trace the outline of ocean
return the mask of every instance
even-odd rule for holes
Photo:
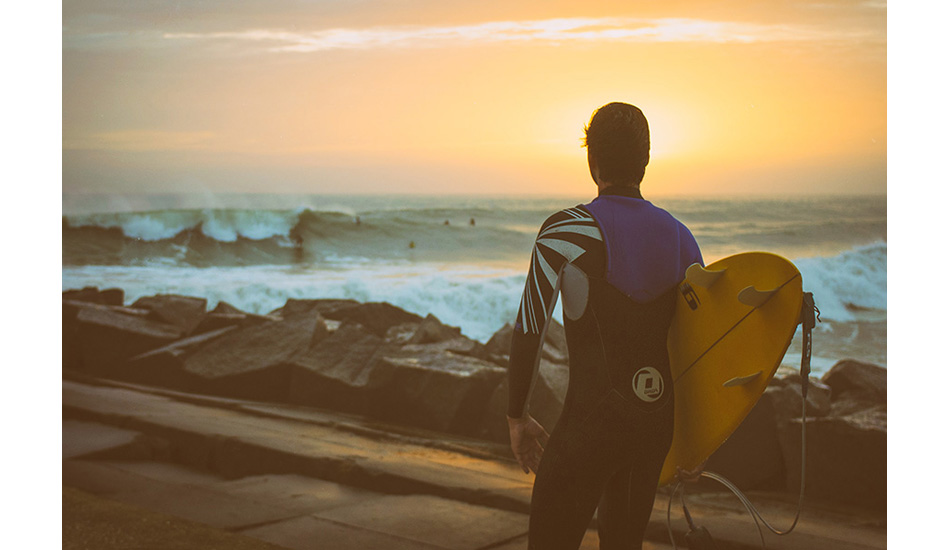
[[[430,313],[482,343],[516,315],[533,241],[541,222],[556,210],[588,202],[591,197],[338,196],[271,194],[204,194],[168,195],[63,195],[62,239],[62,290],[91,286],[124,288],[128,304],[145,295],[171,293],[208,298],[209,308],[223,301],[250,313],[266,313],[282,306],[288,298],[348,298],[364,301],[385,301],[423,316]],[[653,198],[646,198],[674,215],[692,229],[707,263],[743,251],[768,251],[790,258],[803,274],[804,289],[813,293],[821,313],[813,344],[812,370],[819,376],[840,359],[850,358],[887,366],[887,202],[885,196],[829,196],[773,198]],[[783,364],[797,368],[800,358],[800,338],[796,336]]]

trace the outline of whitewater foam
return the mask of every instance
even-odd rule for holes
[[[162,292],[207,297],[211,308],[222,300],[251,313],[266,313],[282,306],[288,298],[348,298],[363,301],[386,301],[422,316],[431,313],[482,342],[516,316],[532,242],[541,223],[552,211],[577,204],[577,200],[404,198],[320,197],[264,196],[202,204],[171,198],[131,203],[129,207],[152,204],[151,210],[66,215],[63,219],[63,290],[91,286],[124,288],[128,301]],[[688,200],[657,202],[690,226],[708,262],[742,251],[764,250],[792,258],[803,274],[803,290],[814,292],[823,322],[816,330],[816,362],[823,364],[846,356],[886,362],[887,260],[885,200],[858,198],[773,201]]]
[[[874,312],[887,313],[887,244],[882,241],[854,248],[831,257],[814,257],[798,259],[793,261],[802,273],[804,290],[814,292],[815,300],[825,319],[841,321],[853,321],[874,316]]]

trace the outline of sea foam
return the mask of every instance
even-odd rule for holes
[[[886,315],[887,305],[887,243],[877,242],[851,249],[831,257],[812,257],[799,259],[794,261],[802,274],[804,291],[813,291],[816,303],[820,310],[822,318],[837,321],[854,321],[863,318],[874,318]]]

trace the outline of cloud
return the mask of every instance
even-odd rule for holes
[[[454,26],[404,26],[359,28],[340,28],[312,31],[290,31],[283,29],[256,29],[227,32],[193,33],[164,33],[163,37],[168,40],[227,42],[238,44],[255,44],[269,52],[318,52],[334,50],[392,48],[425,48],[500,43],[626,42],[655,43],[659,42],[738,43],[804,41],[836,41],[875,40],[874,35],[861,31],[847,31],[806,26],[725,22],[679,18],[645,19],[611,17],[607,18],[563,18],[527,21],[506,21]]]

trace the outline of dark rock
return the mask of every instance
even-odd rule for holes
[[[295,299],[291,298],[286,301],[285,305],[269,313],[269,315],[284,316],[289,316],[306,313],[316,312],[326,317],[326,313],[339,309],[356,306],[360,304],[360,302],[348,299]]]
[[[111,288],[100,291],[95,287],[90,286],[79,290],[72,289],[63,292],[61,297],[65,300],[88,302],[103,305],[109,305],[120,306],[124,305],[124,290],[117,288]]]
[[[290,402],[347,412],[361,413],[367,411],[372,397],[367,389],[370,383],[371,361],[384,342],[381,338],[370,332],[358,323],[343,323],[319,342],[312,344],[289,359],[288,363],[293,367],[288,398]]]
[[[774,378],[767,389],[776,406],[777,416],[777,421],[786,421],[795,418],[801,418],[802,414],[801,376],[797,373],[783,377]],[[831,399],[832,389],[815,378],[810,378],[807,393],[806,415],[819,417],[830,415],[832,404]]]
[[[542,359],[539,366],[539,371],[530,397],[529,412],[550,433],[560,416],[569,380],[569,375],[567,366],[550,362]],[[488,403],[482,424],[479,430],[479,436],[500,443],[509,443],[507,422],[508,392],[508,380],[506,375],[495,389]]]
[[[542,351],[542,358],[555,363],[567,364],[568,358],[567,343],[564,328],[561,324],[552,319],[545,335],[545,341]],[[513,325],[506,324],[490,338],[486,345],[488,353],[496,357],[509,357],[511,342],[514,329]]]
[[[416,333],[419,327],[419,323],[405,323],[403,324],[395,325],[389,328],[383,338],[387,344],[402,345],[408,344]],[[340,321],[332,321],[335,323],[340,323]]]
[[[886,411],[882,405],[850,415],[808,419],[806,429],[806,469],[805,474],[806,496],[825,500],[858,505],[869,508],[886,509],[887,470],[886,465],[887,450]],[[801,477],[801,419],[780,426],[780,439],[786,464],[787,478],[786,491],[797,494]]]
[[[773,379],[759,400],[737,429],[709,459],[706,465],[706,469],[723,475],[743,490],[757,489],[764,490],[784,490],[787,479],[785,462],[779,440],[779,428],[795,419],[801,419],[802,414],[801,377],[797,374]],[[830,388],[813,379],[808,390],[806,412],[807,416],[825,416],[831,411]],[[718,483],[704,481],[702,489],[723,489]]]
[[[507,323],[495,333],[491,337],[486,344],[487,351],[493,355],[502,356],[508,356],[510,352],[511,341],[514,328],[511,323]]]
[[[241,326],[248,324],[251,317],[246,313],[226,302],[221,301],[214,308],[206,314],[198,325],[191,333],[195,335],[219,330],[223,328]],[[276,320],[276,317],[254,316],[254,321]]]
[[[470,357],[486,361],[492,362],[496,365],[506,369],[506,365],[498,365],[493,361],[493,357],[488,353],[484,345],[476,341],[461,335],[451,339],[428,344],[406,344],[402,347],[404,353],[431,351],[447,352],[452,354]]]
[[[122,369],[129,358],[168,344],[182,336],[182,330],[178,327],[147,318],[148,312],[131,308],[63,301],[64,343],[64,366],[82,369],[94,374],[110,376],[121,376]]]
[[[248,316],[242,313],[235,314],[215,313],[212,312],[207,314],[195,328],[192,332],[193,336],[208,332],[216,331],[223,328],[243,326],[247,324]]]
[[[788,403],[785,387],[768,387],[765,392],[733,434],[710,457],[706,464],[706,469],[724,476],[742,490],[757,489],[783,489],[786,481],[783,456],[778,438],[777,426],[780,422],[787,421]],[[703,480],[703,489],[723,489],[720,485]],[[800,415],[801,401],[799,397],[798,408]]]
[[[82,351],[81,347],[82,341],[79,334],[78,312],[94,302],[69,299],[65,299],[66,295],[78,296],[79,291],[68,291],[63,293],[64,297],[62,304],[62,364],[64,369],[81,369],[83,365]]]
[[[887,370],[881,366],[850,360],[842,360],[835,364],[822,378],[822,382],[832,388],[832,402],[845,400],[866,403],[868,407],[886,403],[887,391]]]
[[[408,312],[385,302],[373,302],[341,307],[322,313],[326,318],[346,322],[358,322],[368,330],[382,339],[391,327],[407,323],[420,323],[423,319],[417,315]]]
[[[185,362],[197,349],[237,328],[236,326],[229,326],[178,340],[168,345],[131,358],[123,372],[122,379],[138,383],[160,386],[182,390],[199,390],[202,385],[202,379],[186,371]]]
[[[418,326],[408,343],[415,344],[425,344],[441,342],[461,337],[461,331],[459,327],[454,327],[442,324],[439,319],[430,313],[423,320]]]
[[[224,301],[220,301],[209,313],[229,315],[245,314],[245,312],[234,306]]]
[[[326,336],[326,328],[321,317],[315,313],[303,314],[255,325],[240,327],[201,346],[184,361],[184,370],[188,376],[201,381],[201,391],[214,394],[242,398],[275,401],[286,401],[289,394],[291,371],[287,364],[292,357],[312,346],[314,340]]]
[[[62,300],[78,301],[93,303],[99,303],[99,292],[98,288],[89,286],[81,289],[70,289],[62,292]]]
[[[404,425],[471,435],[476,431],[492,392],[505,374],[504,370],[493,364],[456,352],[472,350],[468,339],[462,337],[430,344],[400,344],[381,338],[362,324],[354,321],[344,321],[341,326],[317,344],[294,356],[289,362],[293,369],[290,400],[296,403],[361,414]],[[391,328],[387,333],[391,337],[395,329]]]
[[[125,297],[124,290],[119,288],[109,288],[101,290],[100,294],[100,304],[106,305],[123,306]]]
[[[238,326],[251,326],[273,321],[277,321],[281,317],[274,315],[260,315],[242,312],[231,306],[222,307],[220,303],[215,309],[205,315],[199,324],[190,334],[195,335],[227,327]]]
[[[475,358],[456,355],[435,347],[425,346],[421,349],[406,350],[406,347],[386,350],[378,355],[373,362],[369,380],[373,395],[368,413],[378,418],[424,428],[468,435],[474,435],[480,424],[491,394],[505,375],[505,369]]]
[[[158,321],[179,327],[185,335],[192,333],[206,315],[207,299],[169,294],[144,297],[137,300],[131,306],[135,308],[148,310],[152,313],[151,317]]]

